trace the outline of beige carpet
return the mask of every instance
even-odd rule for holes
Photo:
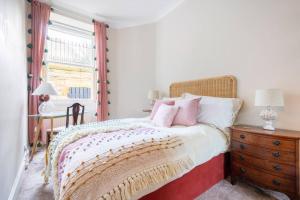
[[[281,193],[269,191],[264,191],[241,182],[233,186],[225,179],[214,186],[196,199],[199,200],[272,200],[276,199],[283,200],[288,200],[288,197]],[[41,175],[44,167],[43,152],[38,152],[26,171],[22,179],[20,194],[18,196],[18,200],[53,200],[53,192],[51,183],[47,185],[43,184],[43,178]]]

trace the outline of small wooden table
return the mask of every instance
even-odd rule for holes
[[[51,132],[50,139],[52,139],[53,135],[53,123],[55,118],[63,118],[67,116],[66,112],[50,112],[52,113],[40,114],[29,115],[27,116],[33,118],[38,121],[37,126],[35,129],[33,141],[33,146],[31,150],[30,158],[30,162],[31,161],[33,157],[36,152],[37,144],[43,122],[43,120],[48,119],[50,119],[51,125]],[[73,114],[69,114],[70,117]]]
[[[50,130],[51,128],[50,140],[50,142],[53,137],[53,131],[54,127],[53,126],[55,117],[56,118],[63,118],[67,117],[67,113],[65,112],[50,112],[52,113],[40,114],[28,115],[28,117],[30,117],[38,121],[37,126],[35,129],[34,136],[33,145],[30,156],[30,161],[32,160],[34,155],[36,152],[37,144],[43,122],[43,120],[48,119],[50,119],[51,123],[51,125]],[[45,168],[48,164],[48,146],[46,147],[45,156]],[[45,175],[44,178],[45,183],[49,182],[48,181],[47,177]],[[69,116],[72,116],[72,113],[69,113]]]
[[[152,111],[152,109],[143,109],[142,111],[147,113],[151,113]]]

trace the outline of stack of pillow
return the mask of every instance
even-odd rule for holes
[[[186,93],[179,98],[169,98],[161,100],[157,100],[154,105],[150,117],[154,124],[158,126],[169,127],[173,125],[178,125],[191,126],[200,123],[212,124],[222,129],[232,126],[242,105],[242,100],[237,98],[225,98],[205,96],[199,96]]]

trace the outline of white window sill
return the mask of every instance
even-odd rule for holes
[[[68,107],[74,104],[75,103],[79,103],[84,106],[85,106],[85,112],[94,114],[96,111],[96,100],[88,99],[51,99],[50,101],[54,104],[55,108],[54,112],[55,111],[59,112],[60,111],[66,111],[67,107]]]
[[[51,99],[51,102],[58,106],[63,105],[70,105],[70,106],[75,103],[79,103],[83,105],[90,104],[95,104],[96,102],[96,100],[90,99]]]

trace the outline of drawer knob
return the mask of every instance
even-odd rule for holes
[[[245,135],[241,134],[240,137],[241,139],[245,139]]]
[[[245,146],[242,144],[240,144],[240,148],[243,149],[245,149]]]
[[[281,171],[281,169],[282,169],[280,165],[274,165],[273,168],[275,171]]]
[[[244,157],[241,155],[239,155],[239,159],[242,161],[244,161]]]
[[[272,155],[277,158],[280,157],[280,153],[278,152],[273,152]]]
[[[240,169],[241,173],[245,174],[246,173],[246,169],[242,167],[240,167]]]
[[[280,186],[280,184],[281,184],[279,180],[273,179],[275,180],[272,180],[273,185]]]
[[[276,141],[273,141],[273,144],[277,146],[278,146],[282,143],[278,140],[274,140]]]

